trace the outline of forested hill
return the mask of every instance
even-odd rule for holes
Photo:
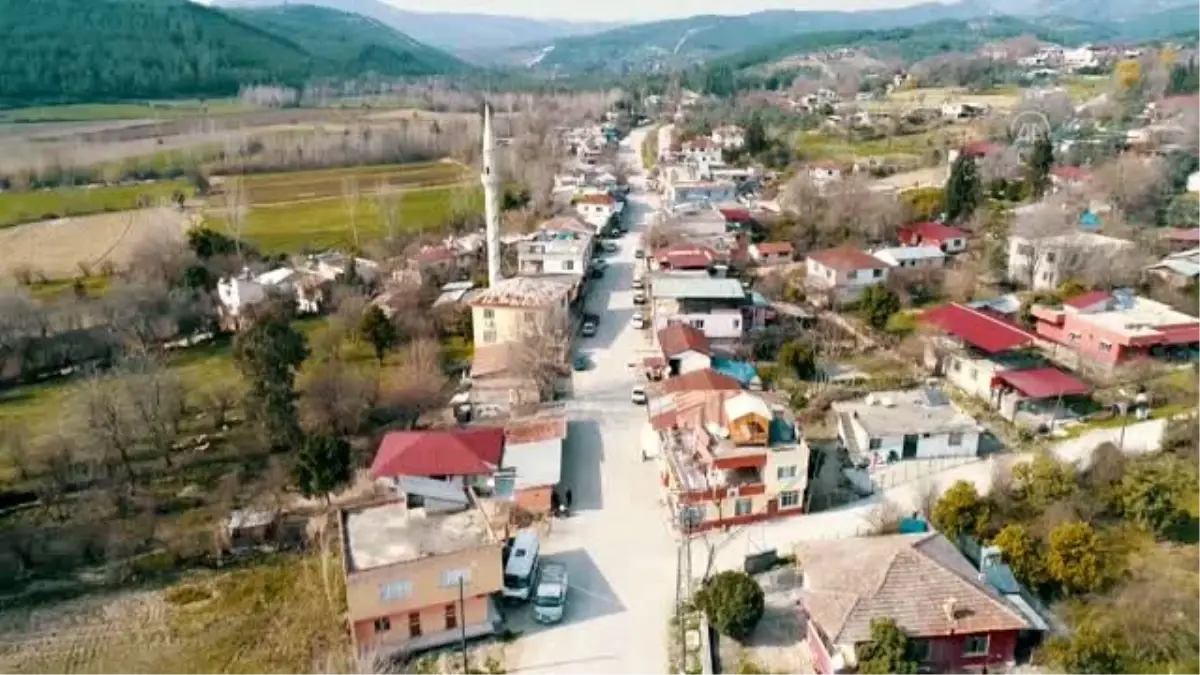
[[[352,77],[372,72],[390,76],[420,76],[438,74],[466,68],[456,59],[383,26],[355,16],[325,9],[315,18],[308,7],[278,8],[260,17],[247,17],[181,0],[0,0],[0,106],[11,107],[31,104],[147,98],[209,97],[234,94],[242,84],[275,83],[297,86],[314,77]],[[316,25],[305,25],[313,17]]]

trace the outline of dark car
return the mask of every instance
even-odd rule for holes
[[[579,354],[574,357],[572,364],[575,371],[586,371],[590,366],[590,361],[586,355],[582,354]]]

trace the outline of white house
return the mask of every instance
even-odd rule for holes
[[[1133,246],[1133,242],[1090,232],[1081,231],[1047,237],[1023,236],[1015,234],[1010,236],[1008,255],[1008,277],[1010,282],[1028,286],[1034,290],[1052,290],[1068,280],[1075,271],[1086,265],[1097,265],[1120,254],[1124,250]]]
[[[707,137],[698,137],[681,144],[681,152],[683,159],[689,162],[708,165],[724,163],[722,147]]]
[[[711,345],[705,333],[700,329],[686,323],[672,323],[657,333],[657,338],[661,352],[671,375],[680,375],[711,367]]]
[[[1099,63],[1096,53],[1091,46],[1086,45],[1078,48],[1069,48],[1062,50],[1061,55],[1062,62],[1065,67],[1072,70],[1088,67],[1096,67]]]
[[[594,238],[591,233],[586,231],[589,227],[586,223],[578,223],[571,227],[563,227],[556,222],[571,220],[563,218],[551,221],[545,224],[527,240],[521,242],[517,245],[518,257],[518,274],[524,276],[534,276],[550,274],[559,274],[582,275],[587,271],[593,246]]]
[[[903,246],[880,249],[873,252],[872,256],[887,263],[893,268],[912,269],[939,269],[945,267],[946,255],[940,248],[929,246]]]
[[[658,331],[676,323],[686,324],[703,332],[704,336],[711,340],[736,340],[742,338],[747,327],[747,316],[743,311],[748,305],[747,295],[739,280],[730,278],[710,277],[706,272],[688,273],[673,272],[654,276],[651,281],[651,319],[654,330]]]
[[[855,248],[846,246],[810,253],[806,260],[806,284],[813,288],[830,293],[839,302],[855,301],[866,287],[886,282],[890,267],[889,264]]]
[[[597,227],[602,227],[610,221],[621,209],[621,203],[616,198],[609,194],[601,192],[579,195],[574,199],[577,212],[585,221]]]
[[[762,242],[753,244],[749,248],[749,255],[756,264],[764,266],[792,263],[794,249],[790,242]]]
[[[842,179],[843,173],[840,165],[832,162],[822,162],[813,164],[808,167],[809,178],[820,187]]]
[[[878,466],[902,460],[956,457],[973,457],[978,454],[980,437],[985,430],[975,419],[958,409],[939,389],[916,389],[873,393],[860,400],[833,403],[832,408],[837,418],[838,439],[854,458],[864,461],[869,466]]]
[[[1187,191],[1195,193],[1200,193],[1200,172],[1194,172],[1188,176],[1187,183]]]
[[[219,280],[217,286],[218,298],[225,314],[231,318],[235,324],[246,308],[264,300],[266,296],[266,290],[262,284],[250,279],[234,277]]]
[[[745,142],[744,131],[739,127],[735,125],[724,125],[713,130],[711,137],[712,141],[722,148],[729,149],[739,149],[743,147]]]

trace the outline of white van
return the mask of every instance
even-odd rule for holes
[[[536,532],[531,529],[523,529],[516,535],[505,567],[503,593],[504,597],[523,601],[529,599],[537,573],[539,558],[539,542]]]

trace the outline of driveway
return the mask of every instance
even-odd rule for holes
[[[620,250],[609,257],[610,267],[588,295],[587,306],[601,317],[596,337],[579,340],[575,349],[591,355],[592,368],[575,374],[574,399],[566,404],[572,421],[563,466],[563,487],[573,490],[573,515],[555,522],[542,548],[544,559],[564,561],[568,568],[570,589],[564,622],[549,627],[532,623],[530,608],[522,607],[509,615],[511,625],[523,633],[508,656],[508,671],[516,673],[630,673],[663,672],[667,666],[666,634],[675,596],[677,548],[660,503],[655,465],[641,459],[641,433],[646,409],[630,402],[633,375],[625,366],[648,347],[647,335],[629,325],[634,309],[630,287],[635,262],[634,247],[649,212],[657,206],[652,197],[637,189],[630,199],[630,233],[619,242]],[[622,145],[622,154],[635,164],[643,133],[634,132]]]

